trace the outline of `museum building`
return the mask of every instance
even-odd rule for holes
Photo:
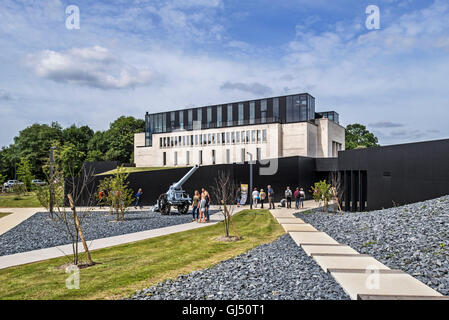
[[[345,149],[345,128],[339,124],[339,115],[335,111],[315,112],[315,98],[307,93],[297,94],[215,105],[150,114],[147,112],[145,116],[145,132],[134,134],[134,162],[137,167],[168,167],[241,163],[249,160],[249,152],[256,161],[268,159],[298,156],[313,158],[330,158],[338,156],[338,152]]]

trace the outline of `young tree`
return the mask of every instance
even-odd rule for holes
[[[50,165],[48,160],[46,166],[44,166],[44,171],[47,177],[48,185],[37,187],[37,197],[42,206],[49,210],[51,201],[53,204],[54,212],[49,215],[56,228],[65,233],[71,241],[72,247],[72,263],[75,265],[94,265],[87,243],[83,233],[82,226],[85,218],[93,209],[95,194],[95,187],[93,183],[93,172],[83,167],[78,173],[70,169],[71,174],[62,171],[60,158],[56,157],[52,167],[52,174],[49,169]],[[86,256],[87,262],[80,262],[78,243],[81,240]],[[77,208],[76,204],[81,202],[84,204],[82,208]],[[66,203],[71,207],[67,208]],[[67,197],[64,196],[67,192]],[[64,176],[68,174],[68,177]]]
[[[369,132],[364,125],[359,124],[355,124],[347,125],[346,129],[345,144],[347,150],[361,148],[365,148],[379,146],[377,137],[375,137],[373,133]]]
[[[228,172],[220,171],[215,179],[215,184],[211,187],[212,191],[212,195],[215,201],[219,206],[220,211],[222,211],[224,218],[223,222],[225,231],[225,236],[229,238],[229,230],[230,226],[232,226],[236,235],[239,240],[240,238],[234,225],[232,221],[232,215],[234,211],[236,203],[236,190],[235,185],[230,176]]]
[[[326,182],[326,180],[325,180],[314,183],[314,186],[311,187],[311,191],[313,195],[313,197],[315,201],[320,203],[320,205],[322,200],[326,208],[326,212],[328,212],[329,201],[333,198],[332,197],[331,185]]]
[[[31,172],[31,163],[25,158],[21,158],[19,163],[17,167],[17,176],[20,181],[24,183],[25,189],[25,191],[30,191],[32,188],[32,181],[34,178]]]
[[[329,178],[331,185],[331,191],[333,198],[337,203],[339,211],[342,212],[341,206],[341,202],[344,194],[343,184],[342,183],[341,172],[337,171],[333,171],[329,174]]]
[[[107,177],[101,181],[98,187],[98,191],[102,190],[106,193],[105,200],[106,204],[110,207],[110,211],[112,214],[114,211],[117,216],[117,221],[123,221],[125,218],[125,213],[132,204],[133,191],[129,187],[129,183],[127,180],[129,173],[125,173],[124,166],[119,166],[115,171],[114,175],[110,177]]]

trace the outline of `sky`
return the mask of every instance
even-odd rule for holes
[[[449,19],[449,1],[437,0],[276,0],[162,0],[158,1],[136,0],[97,1],[85,0],[39,0],[0,0],[0,146],[9,145],[20,130],[34,123],[58,122],[64,127],[72,125],[88,125],[95,130],[106,130],[112,121],[122,115],[144,118],[145,112],[156,112],[290,94],[307,92],[316,97],[316,111],[336,110],[339,114],[341,124],[362,123],[377,136],[382,145],[449,138]],[[380,29],[368,29],[366,9],[370,4],[379,7]],[[71,4],[79,9],[79,28],[73,28],[72,11],[66,11]]]

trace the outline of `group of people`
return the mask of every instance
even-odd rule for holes
[[[294,198],[295,202],[295,209],[304,208],[305,193],[303,189],[304,188],[297,187],[295,191],[293,193],[289,186],[288,185],[284,193],[285,197],[285,204],[287,208],[292,208],[292,198]]]
[[[143,207],[141,203],[141,198],[143,194],[143,191],[140,187],[135,195],[135,201],[134,206],[136,210],[138,206],[139,207],[142,209]],[[106,194],[104,190],[100,190],[98,193],[98,201],[97,203],[100,207],[101,209],[105,204],[106,198]],[[118,202],[119,200],[119,193],[121,193],[117,190],[116,192],[115,190],[115,195]],[[124,205],[124,202],[122,198],[119,205],[122,206]]]
[[[191,221],[195,221],[199,223],[204,223],[209,222],[210,218],[209,208],[210,206],[210,196],[208,192],[208,191],[203,188],[201,190],[201,195],[198,190],[194,190],[194,195],[192,201],[192,210],[193,220]]]
[[[269,208],[269,209],[273,209],[275,208],[274,201],[274,191],[270,184],[269,186],[268,184],[266,191],[267,190],[265,193],[264,189],[260,189],[260,191],[255,187],[252,192],[252,196],[253,202],[254,207],[257,208],[257,207],[260,202],[260,208],[264,209],[264,205],[263,207],[265,201],[268,200]]]
[[[292,199],[295,199],[295,209],[304,208],[305,193],[303,188],[297,187],[294,193],[288,185],[284,193],[284,197],[281,201],[281,206],[285,206],[288,208],[292,208]],[[259,191],[257,187],[254,188],[252,192],[252,198],[254,207],[257,208],[260,202],[260,208],[264,209],[264,203],[268,198],[269,209],[275,209],[274,200],[274,191],[270,184],[269,186],[268,184],[266,193],[263,188]],[[240,202],[240,193],[238,190],[237,201],[238,206]]]

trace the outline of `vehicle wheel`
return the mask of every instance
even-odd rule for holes
[[[167,195],[165,194],[161,194],[159,198],[158,204],[159,210],[160,211],[162,215],[166,215],[170,214],[170,211],[171,207],[169,201],[168,203]]]
[[[179,213],[182,214],[187,214],[189,208],[189,204],[187,203],[185,203],[177,207]]]

